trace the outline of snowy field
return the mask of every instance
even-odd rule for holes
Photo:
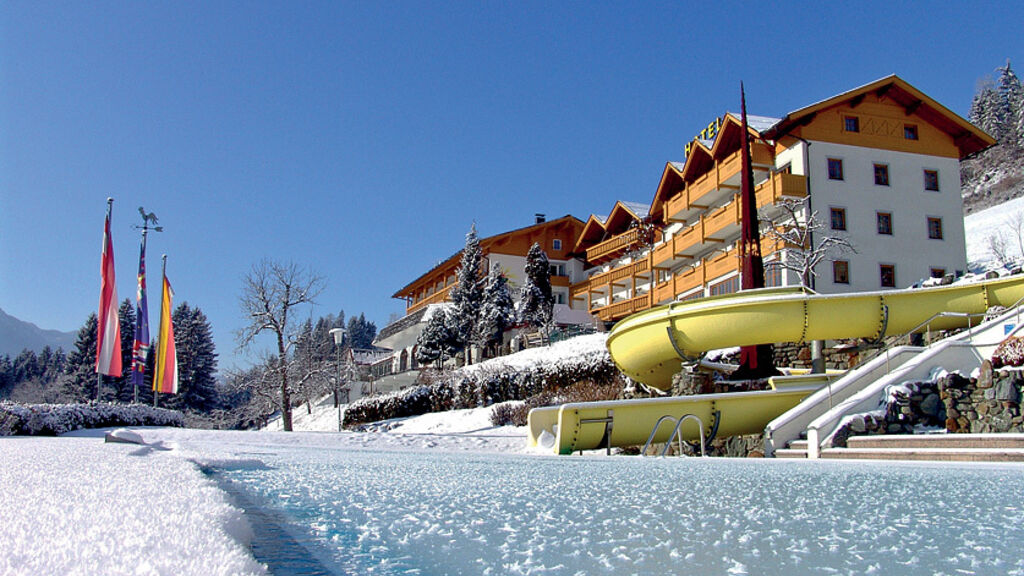
[[[1008,249],[1009,255],[1019,261],[1024,260],[1020,246],[1020,236],[1024,234],[1024,229],[1018,234],[1014,229],[1014,220],[1019,219],[1024,223],[1024,196],[967,216],[964,218],[967,258],[971,271],[977,273],[999,267],[989,247],[988,236],[995,235],[1002,237]]]
[[[1008,465],[940,465],[603,457],[562,457],[525,453],[525,430],[486,427],[486,409],[410,419],[388,431],[361,433],[223,432],[152,428],[132,429],[147,445],[105,443],[96,431],[58,438],[0,438],[0,519],[0,574],[259,574],[264,573],[389,574],[573,574],[676,573],[681,567],[707,574],[827,573],[1024,574],[1022,508],[1024,467]]]

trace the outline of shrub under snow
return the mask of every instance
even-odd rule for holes
[[[513,400],[524,400],[545,391],[562,388],[584,380],[604,385],[613,381],[619,374],[606,349],[606,334],[590,334],[556,343],[548,347],[532,349],[461,368],[431,384],[418,386],[385,395],[363,398],[350,405],[344,412],[344,426],[351,426],[388,419],[413,416],[431,412],[480,407]]]
[[[0,403],[0,436],[21,435],[33,435],[48,436],[57,435],[84,428],[98,428],[120,426],[169,426],[180,427],[184,426],[184,418],[180,412],[138,404],[129,405],[98,402],[92,402],[81,404],[20,404],[4,401]]]

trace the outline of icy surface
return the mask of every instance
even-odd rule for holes
[[[184,459],[155,457],[152,448],[105,442],[100,438],[43,438],[7,437],[0,440],[0,575],[160,575],[237,575],[266,573],[249,553],[250,526],[239,509],[229,504],[226,496],[192,464]]]
[[[1019,552],[1024,474],[1019,467],[680,459],[582,458],[406,453],[383,459],[373,454],[295,450],[263,457],[268,470],[227,470],[217,475],[222,482],[244,491],[289,526],[290,532],[334,573],[389,574],[629,574],[637,573],[798,574],[1024,574],[1024,560]]]

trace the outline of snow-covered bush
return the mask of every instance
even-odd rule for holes
[[[166,426],[183,427],[184,419],[180,412],[137,404],[128,405],[98,402],[92,402],[81,404],[20,404],[3,401],[0,405],[0,436],[21,435],[33,435],[52,436],[84,428],[97,428],[121,426]]]
[[[1001,343],[994,352],[991,360],[993,368],[998,368],[1010,366],[1017,367],[1024,365],[1024,338],[1016,337],[1009,337]]]
[[[580,382],[607,384],[614,383],[620,374],[614,365],[605,346],[607,334],[591,334],[570,339],[542,348],[534,348],[515,354],[464,367],[445,377],[435,378],[431,384],[413,387],[386,395],[363,398],[350,405],[344,413],[344,424],[349,427],[386,419],[412,416],[432,412],[487,406],[513,400],[525,400],[546,391],[560,390]]]

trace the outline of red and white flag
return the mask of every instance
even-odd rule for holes
[[[121,339],[118,312],[118,300],[115,282],[115,273],[114,258],[110,230],[110,208],[109,203],[105,224],[102,258],[102,276],[98,320],[96,372],[103,375],[120,377],[122,373]]]

